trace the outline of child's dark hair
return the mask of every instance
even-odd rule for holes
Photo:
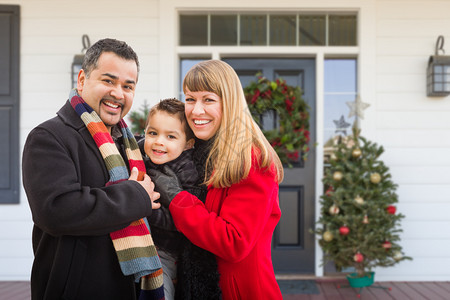
[[[152,107],[149,112],[146,122],[145,127],[147,127],[150,119],[156,112],[165,112],[171,115],[178,117],[178,118],[184,126],[184,130],[186,135],[186,141],[188,141],[194,137],[194,133],[189,126],[185,114],[185,106],[183,102],[175,98],[170,98],[166,99],[160,100],[160,102]]]

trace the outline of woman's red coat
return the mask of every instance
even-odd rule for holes
[[[215,254],[217,259],[220,276],[220,286],[222,290],[224,300],[235,299],[283,299],[275,277],[271,257],[271,243],[273,232],[281,216],[278,197],[278,185],[274,170],[260,169],[254,162],[247,178],[228,188],[217,188],[209,187],[207,196],[204,204],[194,196],[184,191],[180,193],[174,198],[169,207],[176,226],[194,244]]]

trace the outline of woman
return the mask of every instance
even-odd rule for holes
[[[168,205],[176,226],[192,243],[212,253],[216,256],[223,299],[283,299],[275,278],[271,257],[271,241],[274,230],[281,216],[278,199],[278,185],[283,178],[283,169],[280,160],[249,113],[241,84],[235,71],[226,63],[218,60],[210,60],[198,63],[189,70],[183,82],[183,90],[186,96],[185,111],[188,122],[198,140],[207,145],[207,153],[204,166],[204,182],[208,188],[205,202],[182,190],[176,178],[170,170],[152,176],[156,186],[165,186],[165,191],[160,191],[162,205]]]

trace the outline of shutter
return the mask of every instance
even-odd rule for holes
[[[19,39],[20,10],[19,6],[5,5],[0,5],[0,203],[19,203],[19,60],[20,56]]]

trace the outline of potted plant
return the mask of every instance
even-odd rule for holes
[[[369,141],[360,135],[360,130],[354,128],[352,137],[337,137],[335,151],[330,154],[330,165],[326,170],[323,180],[325,192],[321,197],[321,213],[315,233],[319,236],[319,243],[324,253],[324,262],[332,261],[339,272],[345,268],[353,267],[356,272],[346,275],[351,287],[361,287],[373,285],[374,280],[373,268],[393,266],[403,260],[412,259],[404,255],[399,244],[400,238],[400,220],[405,217],[396,211],[395,204],[399,201],[396,192],[397,185],[393,183],[388,167],[380,160],[380,156],[384,151],[383,147]]]

